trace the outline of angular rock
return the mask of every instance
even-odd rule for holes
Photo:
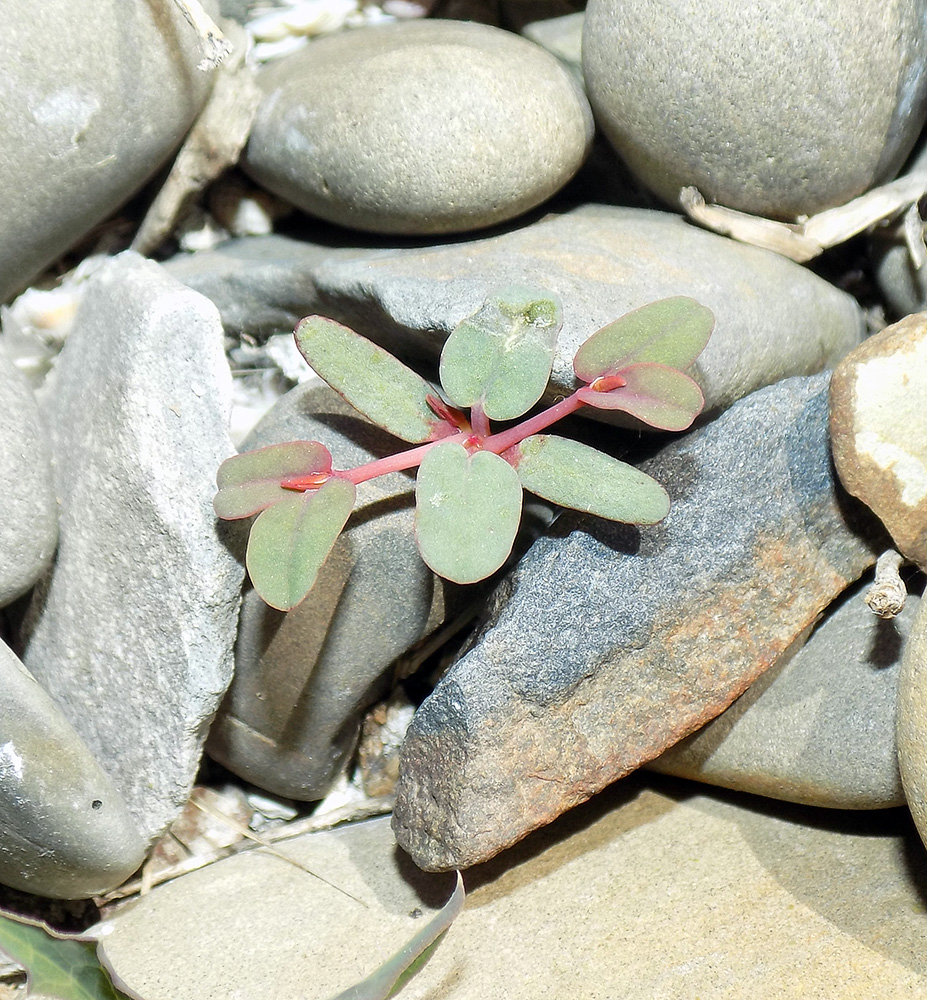
[[[651,775],[633,776],[466,878],[469,894],[464,909],[400,994],[407,1000],[537,1000],[538,996],[590,1000],[682,1000],[749,997],[753,1000],[883,997],[927,998],[927,960],[923,946],[925,860],[915,833],[902,810],[877,814],[832,814],[786,806],[777,814],[729,794],[708,796]],[[415,932],[447,898],[454,879],[419,873],[397,849],[385,819],[289,839],[286,853],[364,901],[366,909],[323,883],[260,851],[246,852],[169,882],[97,927],[103,959],[132,993],[150,1000],[225,1000],[232,995],[259,996],[266,990],[268,964],[273,964],[275,1000],[326,1000],[357,982]],[[248,918],[229,920],[229,900],[239,901]]]
[[[701,230],[668,213],[590,204],[505,234],[477,241],[432,248],[383,252],[362,261],[323,263],[314,274],[325,314],[348,324],[413,364],[436,359],[451,329],[480,306],[491,289],[511,284],[536,285],[561,296],[565,313],[547,401],[576,387],[571,361],[579,345],[594,331],[631,310],[661,297],[687,293],[712,309],[716,318],[714,333],[692,372],[704,390],[707,409],[720,409],[759,387],[793,375],[814,373],[832,365],[862,340],[863,320],[855,300],[790,260]],[[617,411],[596,410],[593,415],[600,419]]]
[[[68,0],[51,0],[43,4],[41,20],[27,4],[10,4],[4,8],[4,70],[0,84],[0,230],[5,235],[0,248],[0,301],[5,300],[124,202],[155,173],[181,141],[210,90],[212,74],[196,68],[203,57],[199,35],[176,4],[156,5],[144,3],[127,10],[122,0],[88,0],[77,5]]]
[[[869,506],[885,524],[901,553],[927,571],[927,312],[909,316],[866,340],[836,367],[831,386],[831,428],[835,466],[845,488]]]
[[[58,531],[58,513],[52,480],[50,450],[35,398],[25,378],[4,355],[0,354],[0,516],[0,608],[26,592],[45,571],[54,553]]]
[[[901,652],[921,599],[910,595],[902,614],[891,620],[879,618],[868,609],[858,588],[851,588],[827,614],[803,646],[801,639],[720,716],[655,759],[647,766],[657,771],[797,803],[842,809],[876,809],[903,805],[905,801],[898,768],[895,732],[897,697]]]
[[[0,739],[0,883],[40,895],[70,899],[87,897],[109,891],[137,870],[144,857],[145,842],[116,787],[59,709],[4,643],[0,642]]]
[[[157,836],[188,797],[209,722],[231,677],[242,568],[221,538],[212,508],[217,466],[233,452],[227,431],[231,386],[218,313],[209,301],[164,275],[157,265],[128,252],[110,261],[90,279],[72,331],[58,361],[49,414],[61,518],[61,542],[55,567],[35,592],[25,628],[23,660],[110,773],[147,838]]]
[[[577,171],[590,148],[594,127],[588,103],[573,74],[549,53],[510,32],[480,24],[434,19],[372,27],[330,35],[267,68],[260,79],[267,96],[258,113],[243,165],[256,181],[313,215],[345,226],[382,233],[415,234],[462,232],[500,223],[534,208],[559,190]]]
[[[394,659],[440,624],[463,590],[435,576],[422,561],[414,540],[412,478],[399,472],[361,484],[354,512],[306,600],[287,614],[270,608],[250,589],[244,594],[234,679],[206,745],[210,755],[240,776],[273,793],[301,800],[321,799],[355,746],[363,713],[388,687],[387,669]],[[404,445],[365,419],[326,385],[302,383],[281,398],[244,443],[243,451],[289,440],[318,440],[330,450],[336,468],[350,468],[402,449]]]
[[[549,18],[528,23],[521,30],[522,34],[557,57],[574,72],[578,79],[583,80],[581,51],[583,24],[585,16],[585,11],[577,11],[562,16]]]
[[[927,36],[923,27],[927,12],[925,0],[893,0],[875,5],[866,0],[850,0],[840,5],[788,3],[758,13],[736,0],[716,0],[683,9],[651,0],[589,0],[583,38],[583,66],[587,90],[601,128],[636,175],[668,203],[677,206],[680,188],[694,184],[709,201],[763,216],[792,220],[840,205],[895,175],[920,134],[927,104]]]
[[[549,537],[537,541],[498,595],[486,627],[467,654],[454,665],[417,712],[403,744],[394,823],[398,842],[426,869],[465,867],[486,859],[661,752],[720,713],[770,666],[823,609],[875,560],[871,545],[851,525],[849,512],[866,513],[835,491],[827,438],[827,375],[787,380],[750,395],[707,426],[670,444],[642,467],[666,487],[673,505],[662,524],[640,529],[568,513],[555,522]]]

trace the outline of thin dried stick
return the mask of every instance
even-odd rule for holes
[[[874,583],[865,596],[865,602],[872,612],[884,619],[889,619],[898,615],[904,607],[907,595],[906,587],[898,572],[904,561],[902,556],[896,551],[890,549],[882,554],[877,560]]]

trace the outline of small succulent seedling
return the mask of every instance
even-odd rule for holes
[[[621,410],[656,428],[675,431],[686,429],[705,404],[699,386],[684,372],[706,346],[714,321],[711,311],[688,297],[673,297],[649,304],[600,329],[580,346],[573,363],[580,386],[571,395],[519,423],[494,433],[490,421],[514,421],[536,405],[548,384],[561,317],[560,304],[544,292],[511,287],[492,295],[477,312],[460,323],[445,343],[440,360],[441,396],[430,384],[383,349],[344,326],[317,315],[302,320],[295,331],[297,346],[312,368],[361,413],[415,448],[347,470],[334,469],[330,452],[318,442],[293,441],[230,457],[219,469],[214,507],[220,518],[235,519],[259,514],[251,528],[246,564],[255,589],[270,606],[287,611],[302,602],[353,509],[357,485],[378,476],[417,467],[415,533],[422,556],[433,572],[458,583],[472,583],[493,574],[508,558],[520,523],[523,488],[555,503],[616,521],[653,524],[667,515],[670,501],[662,486],[641,471],[576,441],[539,432],[583,406]]]

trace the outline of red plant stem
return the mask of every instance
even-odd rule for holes
[[[476,430],[482,423],[489,432],[489,422],[481,410],[478,417],[473,411],[470,415],[474,425],[473,433],[465,431],[423,444],[415,448],[347,470],[333,470],[332,475],[348,480],[356,485],[392,472],[402,471],[419,466],[429,450],[439,444],[454,442],[474,451],[481,450],[500,454],[530,436],[542,430],[585,405],[584,401],[578,398],[578,391],[532,417],[500,433],[481,435]]]
[[[491,430],[489,420],[479,403],[471,408],[470,419],[471,426],[473,431],[480,439],[484,440],[491,436]]]

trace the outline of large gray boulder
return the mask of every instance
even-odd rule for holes
[[[208,300],[164,275],[156,264],[128,252],[108,262],[89,281],[73,329],[58,361],[49,405],[57,491],[61,505],[61,542],[55,566],[36,590],[26,622],[23,659],[110,774],[147,838],[159,834],[189,795],[209,723],[230,680],[243,568],[222,539],[212,507],[216,469],[234,451],[227,433],[232,387],[218,312]]]

